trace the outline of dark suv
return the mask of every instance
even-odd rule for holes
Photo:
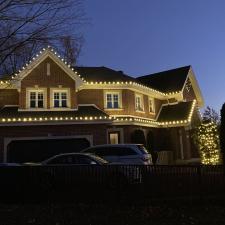
[[[124,164],[147,165],[152,165],[152,160],[151,156],[147,151],[143,145],[139,144],[106,144],[104,145],[99,145],[87,148],[82,151],[84,153],[91,153],[99,156],[110,162],[112,162]]]

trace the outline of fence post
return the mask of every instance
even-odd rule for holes
[[[199,185],[198,189],[199,195],[199,199],[202,200],[203,198],[203,192],[202,187],[203,189],[202,184],[202,167],[203,166],[199,165],[197,167],[198,183],[198,187]]]

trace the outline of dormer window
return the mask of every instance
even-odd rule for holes
[[[34,91],[30,92],[30,108],[43,108],[44,106],[44,96],[43,92],[38,91],[34,92],[32,92]]]
[[[143,95],[139,94],[135,94],[135,110],[138,111],[144,111],[144,110]]]
[[[28,89],[27,92],[27,100],[26,107],[30,109],[42,109],[46,107],[46,102],[45,104],[46,99],[45,90],[43,89]]]
[[[68,102],[68,99],[67,92],[65,91],[54,91],[54,108],[63,108],[68,107],[67,100]]]
[[[70,89],[68,88],[63,88],[59,87],[61,88],[50,88],[50,94],[51,98],[50,103],[50,108],[53,109],[63,109],[70,108]]]

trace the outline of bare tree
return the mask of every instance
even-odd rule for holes
[[[206,122],[215,122],[213,123],[218,124],[220,122],[220,118],[218,113],[212,108],[208,106],[207,106],[203,113],[203,121]]]
[[[80,38],[75,40],[70,36],[63,36],[61,39],[61,41],[63,52],[62,54],[65,59],[66,59],[68,63],[72,65],[76,65],[77,61],[77,59],[81,51],[81,48],[83,43],[83,39],[81,36]]]
[[[67,48],[67,54],[63,54],[70,59],[74,59],[70,61],[75,63],[81,49],[82,37],[78,31],[81,25],[83,25],[85,21],[82,0],[0,0],[0,74],[10,74],[18,70],[26,62],[30,60],[32,55],[39,49],[48,45],[50,45],[58,49],[65,47]],[[61,42],[63,38],[65,42]]]

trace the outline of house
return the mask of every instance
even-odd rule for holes
[[[179,68],[135,78],[127,75],[120,71],[116,71],[106,67],[70,67],[50,46],[42,51],[20,71],[11,77],[3,77],[0,82],[0,161],[11,162],[39,161],[57,153],[72,151],[79,151],[88,146],[109,143],[130,143],[132,134],[137,130],[142,130],[146,138],[150,133],[153,149],[161,153],[160,157],[171,157],[172,163],[184,163],[196,158],[198,154],[191,141],[191,130],[200,120],[199,108],[204,104],[202,95],[191,66]]]

